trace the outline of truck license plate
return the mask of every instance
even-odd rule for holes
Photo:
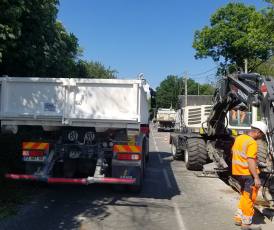
[[[23,159],[23,161],[30,161],[39,162],[43,162],[45,159],[45,157],[43,156],[24,156]]]

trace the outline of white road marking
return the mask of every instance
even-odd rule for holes
[[[180,210],[177,204],[174,200],[172,200],[172,204],[173,204],[176,217],[178,225],[179,225],[179,229],[182,230],[186,230],[186,228],[184,222],[182,218],[182,216],[180,212]]]
[[[177,222],[178,225],[180,230],[187,230],[184,223],[182,216],[180,212],[180,210],[177,204],[173,199],[172,202],[174,209],[175,214]],[[167,184],[168,188],[172,188],[171,183],[169,179],[168,174],[166,170],[167,169],[163,169],[163,173]],[[159,149],[156,142],[152,131],[151,133],[153,134],[151,135],[154,143],[155,149],[158,153],[159,151]],[[158,155],[159,159],[163,160],[162,159],[159,153]]]
[[[164,177],[168,188],[171,189],[172,187],[168,174],[166,169],[164,167],[163,171]]]
[[[162,163],[163,165],[163,160],[161,156],[160,157],[160,153],[158,154],[157,155],[161,165]]]
[[[155,149],[158,153],[159,151],[159,149],[157,145],[154,137],[153,132],[150,133],[153,135],[151,135],[154,143]]]

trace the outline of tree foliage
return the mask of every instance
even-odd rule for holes
[[[185,88],[185,80],[181,77],[179,77],[174,75],[170,75],[160,83],[160,86],[156,88],[156,93],[157,107],[166,108],[167,108],[171,107],[176,108],[178,101],[178,96],[184,94]],[[188,79],[187,81],[188,95],[197,95],[199,89],[199,94],[202,95],[212,95],[214,91],[214,89],[212,85],[208,84],[200,84],[194,80],[192,79]]]
[[[19,76],[57,77],[88,77],[90,76],[102,78],[108,78],[113,77],[115,71],[105,67],[99,63],[87,62],[78,60],[80,52],[78,40],[74,34],[67,32],[61,22],[57,21],[57,16],[59,0],[0,0],[0,7],[1,11],[0,18],[0,75]],[[88,74],[82,74],[84,70]]]
[[[102,64],[98,62],[92,62],[94,61],[86,62],[88,61],[79,60],[77,64],[77,71],[76,76],[80,77],[81,78],[105,78],[109,79],[116,78],[117,71],[109,68],[107,68]]]
[[[274,0],[264,0],[267,2],[273,5],[274,5]]]
[[[256,72],[263,75],[268,76],[270,76],[274,77],[274,57],[270,58],[267,62],[263,63],[259,66],[256,68]]]
[[[167,108],[176,106],[177,102],[177,95],[179,95],[182,90],[182,79],[178,78],[178,77],[173,75],[169,75],[166,79],[161,82],[159,87],[156,88],[156,93],[157,107]]]
[[[255,69],[258,64],[267,60],[273,54],[274,46],[274,38],[273,21],[269,21],[269,18],[273,16],[270,9],[263,12],[257,12],[255,7],[247,6],[242,3],[230,3],[223,7],[218,9],[210,18],[210,26],[206,26],[201,30],[195,32],[193,46],[196,50],[195,58],[202,58],[211,57],[214,61],[219,62],[221,67],[226,67],[227,65],[234,66],[234,70],[240,68],[244,69],[244,59],[248,59],[249,66],[249,70]]]
[[[68,34],[62,25],[62,24],[56,21],[57,13],[57,0],[21,0],[17,1],[7,0],[1,0],[1,8],[5,9],[3,14],[1,14],[1,27],[7,29],[4,31],[10,31],[10,35],[7,40],[7,36],[2,36],[3,40],[2,47],[1,73],[11,75],[20,76],[24,75],[31,76],[43,76],[52,75],[56,76],[65,74],[66,70],[71,63],[70,62],[76,57],[78,44],[77,38],[72,34]]]
[[[270,59],[257,66],[256,70],[254,71],[263,75],[270,76],[274,77],[274,57],[272,56]],[[268,7],[267,8],[263,10],[263,14],[264,14],[268,23],[267,25],[267,29],[270,31],[274,31],[274,0],[264,0],[269,3]],[[268,39],[272,39],[273,44],[274,42],[274,36],[273,36]],[[271,54],[273,55],[273,53]]]

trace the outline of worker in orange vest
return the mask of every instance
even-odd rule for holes
[[[256,199],[258,191],[261,185],[261,182],[259,176],[259,170],[257,166],[257,154],[258,148],[256,140],[263,138],[267,132],[267,125],[262,121],[255,121],[251,126],[251,130],[246,134],[241,135],[236,138],[234,144],[232,148],[232,173],[236,180],[237,179],[241,186],[241,195],[236,214],[234,217],[235,224],[240,225],[242,230],[262,229],[259,225],[252,224],[252,219],[254,215],[254,203]]]

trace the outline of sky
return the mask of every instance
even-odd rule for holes
[[[73,33],[78,38],[79,46],[84,49],[82,59],[87,60],[97,61],[101,63],[105,66],[118,71],[117,77],[125,79],[136,79],[139,74],[143,73],[150,85],[155,88],[169,75],[175,75],[182,76],[186,74],[198,82],[203,83],[209,83],[215,80],[214,76],[216,64],[210,58],[197,60],[194,58],[195,52],[192,46],[195,31],[200,29],[209,24],[210,17],[218,8],[223,6],[230,2],[229,0],[185,0],[60,0],[58,18],[69,32]],[[242,2],[249,5],[253,5],[260,9],[267,5],[262,0],[242,0]]]

